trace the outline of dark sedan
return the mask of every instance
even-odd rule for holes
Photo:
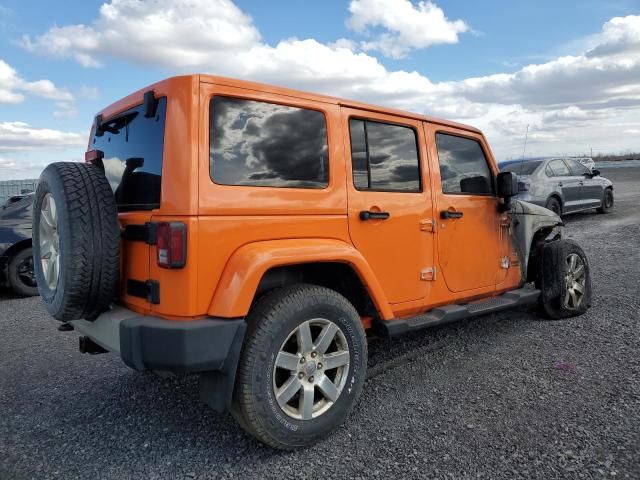
[[[542,160],[529,160],[508,162],[501,165],[501,170],[514,172],[518,177],[518,188],[519,192],[516,198],[545,207],[560,215],[591,209],[595,209],[600,213],[608,213],[614,205],[613,185],[611,181],[601,176],[599,171],[595,169],[591,170],[576,160],[563,158],[551,158]]]
[[[33,194],[28,194],[19,198],[15,197],[0,207],[0,285],[8,286],[20,295],[29,296],[38,294],[33,267],[33,262],[31,245],[32,231],[32,212]]]

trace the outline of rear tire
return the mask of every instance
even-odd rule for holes
[[[554,197],[552,197],[547,200],[545,207],[560,216],[562,215],[562,208],[560,203],[558,199]]]
[[[613,210],[614,204],[614,197],[612,188],[607,188],[604,192],[601,206],[597,210],[598,213],[603,214],[609,213]]]
[[[37,284],[44,304],[49,313],[58,320],[67,321],[83,318],[92,320],[108,307],[117,289],[119,265],[119,229],[115,199],[111,188],[101,169],[91,164],[68,162],[51,163],[41,174],[33,205],[33,238],[34,262]]]
[[[541,290],[540,307],[547,318],[554,319],[568,318],[581,315],[587,311],[591,305],[592,290],[589,264],[585,253],[577,243],[569,240],[558,240],[543,245],[541,251],[540,271],[538,276],[537,287]]]
[[[334,291],[323,287],[300,284],[272,291],[259,301],[247,318],[248,330],[239,365],[234,394],[233,414],[245,430],[262,442],[274,448],[288,450],[313,444],[343,423],[359,396],[366,376],[367,356],[366,338],[358,313],[346,299]],[[324,336],[327,342],[319,341]]]
[[[9,262],[8,269],[8,278],[9,284],[13,291],[19,295],[24,296],[34,296],[38,295],[38,288],[35,279],[32,248],[26,248],[13,255]]]

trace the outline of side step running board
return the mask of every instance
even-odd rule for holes
[[[532,303],[538,300],[540,290],[532,288],[520,288],[482,301],[464,304],[453,304],[439,307],[417,316],[408,318],[377,322],[376,326],[387,336],[393,336],[433,326],[456,321],[478,315],[496,312],[516,306]]]

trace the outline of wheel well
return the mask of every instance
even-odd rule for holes
[[[9,259],[22,250],[26,248],[32,248],[32,239],[28,238],[30,239],[25,239],[18,242],[14,244],[5,251],[4,255]]]
[[[527,262],[526,279],[527,282],[538,282],[539,267],[541,248],[546,243],[557,239],[560,237],[548,238],[553,231],[554,227],[549,227],[547,228],[542,228],[535,232],[532,238]]]
[[[549,200],[553,198],[557,200],[560,205],[561,209],[563,208],[563,203],[561,198],[558,194],[554,193],[555,194],[552,194],[548,197],[547,202],[547,204]]]
[[[332,289],[344,296],[354,307],[361,317],[378,317],[378,313],[370,295],[361,279],[351,266],[338,262],[322,262],[276,267],[272,268],[264,274],[257,288],[251,306],[262,296],[273,289],[296,283],[308,283]]]

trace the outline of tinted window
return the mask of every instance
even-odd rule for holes
[[[531,175],[540,165],[542,163],[538,161],[534,162],[528,162],[519,162],[510,164],[506,166],[501,169],[503,171],[507,171],[516,173],[518,175]]]
[[[166,105],[166,96],[158,100],[156,115],[150,118],[145,117],[143,104],[103,121],[101,129],[93,134],[90,148],[104,151],[103,163],[106,176],[115,194],[118,207],[125,209],[149,209],[159,207],[161,182]]]
[[[578,161],[569,159],[570,160],[566,160],[566,162],[572,175],[577,176],[583,176],[588,173],[590,173],[589,169]]]
[[[493,176],[479,142],[471,139],[439,133],[436,138],[443,193],[484,194],[493,194]]]
[[[359,190],[376,190],[387,191],[420,192],[420,174],[416,135],[413,129],[407,127],[363,120],[351,119],[350,126],[354,186]]]
[[[548,177],[552,177],[555,175],[548,164],[547,165],[545,168],[545,172]]]
[[[563,160],[556,160],[550,161],[548,165],[552,172],[554,176],[569,176],[570,174],[569,170]]]
[[[278,187],[323,188],[328,185],[328,157],[327,134],[325,117],[322,112],[262,102],[221,97],[214,97],[210,103],[210,175],[214,182],[225,185],[269,186]]]

